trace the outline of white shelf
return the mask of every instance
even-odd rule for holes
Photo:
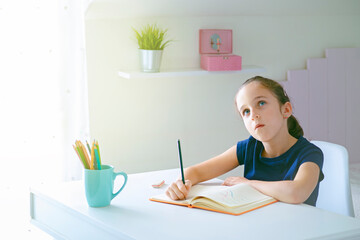
[[[247,66],[242,66],[242,70],[238,71],[206,71],[198,68],[188,69],[168,70],[163,71],[156,73],[147,73],[136,71],[119,71],[118,73],[120,77],[128,79],[143,78],[148,78],[171,77],[183,77],[202,76],[206,76],[218,74],[234,74],[253,73],[257,73],[266,72],[265,68],[259,66],[249,65]]]

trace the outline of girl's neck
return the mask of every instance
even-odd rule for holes
[[[274,158],[279,156],[283,154],[287,151],[299,140],[289,134],[285,134],[287,135],[281,138],[279,137],[268,142],[262,142],[264,147],[264,149],[262,153],[262,157],[270,158]]]

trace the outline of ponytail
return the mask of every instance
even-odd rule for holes
[[[298,121],[292,114],[287,120],[288,130],[289,134],[294,137],[298,139],[300,137],[304,135],[304,134],[303,130]]]

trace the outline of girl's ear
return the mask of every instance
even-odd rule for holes
[[[286,102],[282,107],[281,110],[282,108],[282,114],[284,119],[285,119],[289,118],[292,114],[292,106],[290,102]]]

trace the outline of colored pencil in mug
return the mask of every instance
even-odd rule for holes
[[[99,145],[98,141],[96,141],[96,145],[98,153],[99,159],[100,166],[102,163],[101,162],[101,158]]]
[[[94,149],[96,161],[97,167],[97,169],[101,170],[101,165],[99,157],[98,149],[97,149],[96,145],[95,145]]]
[[[73,145],[73,147],[76,153],[85,169],[89,169],[89,167],[88,163],[82,153],[79,149],[78,147]]]

